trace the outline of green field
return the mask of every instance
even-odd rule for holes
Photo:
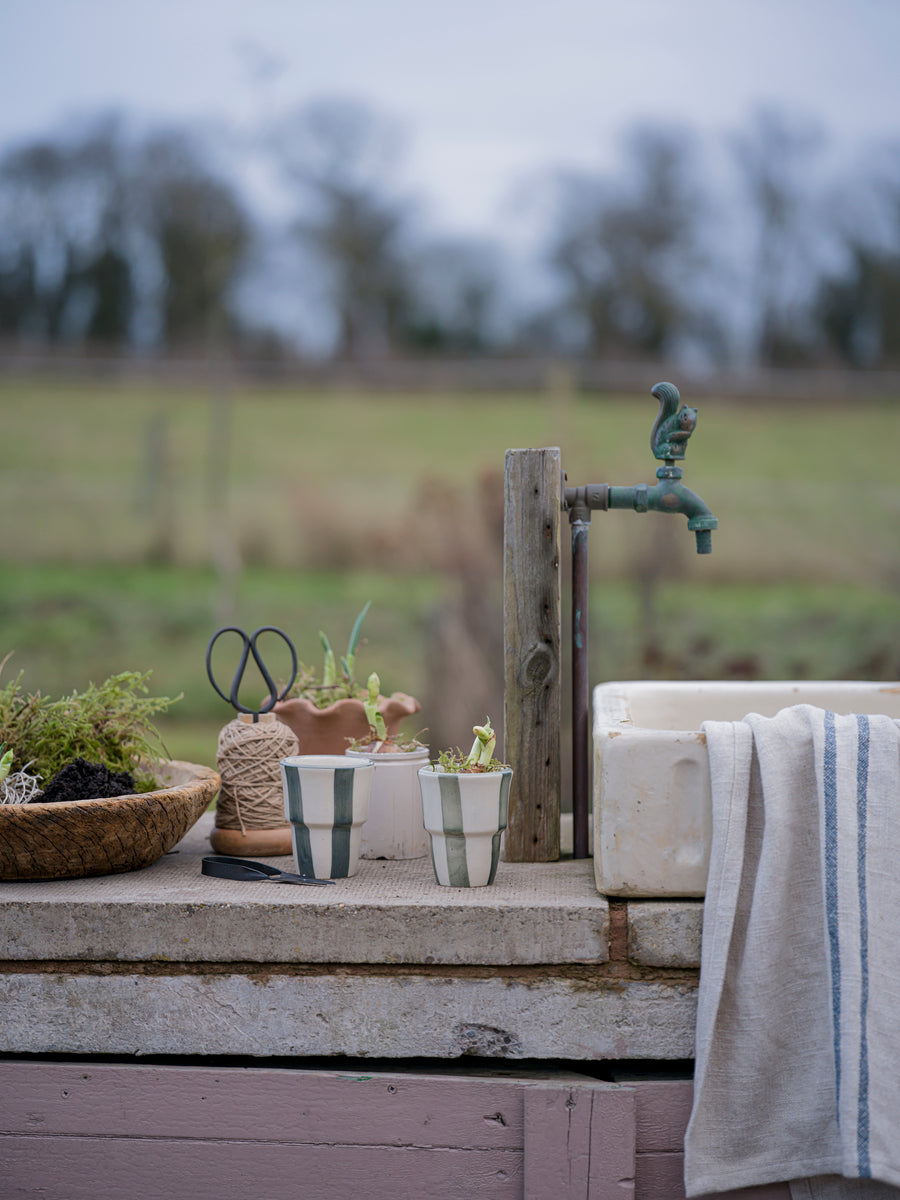
[[[558,444],[570,482],[653,483],[654,462],[647,446],[657,403],[651,396],[431,395],[427,397],[232,389],[218,392],[132,385],[0,381],[4,455],[0,478],[0,500],[9,517],[0,527],[0,560],[7,562],[139,563],[162,557],[183,565],[208,565],[212,541],[226,529],[245,562],[284,566],[349,566],[363,558],[416,572],[428,565],[428,544],[435,520],[467,519],[467,496],[483,478],[500,478],[506,448]],[[875,400],[846,407],[750,401],[706,402],[688,452],[685,478],[721,519],[714,554],[697,578],[724,580],[827,579],[896,584],[900,495],[897,476],[898,404]],[[606,574],[622,574],[660,535],[649,518],[606,517],[594,553]],[[691,546],[672,529],[665,535]]]
[[[503,456],[508,447],[559,445],[570,484],[654,482],[648,438],[657,403],[647,396],[402,395],[218,388],[0,380],[3,439],[0,492],[6,519],[0,525],[0,653],[15,652],[3,675],[23,669],[25,686],[58,694],[122,669],[153,669],[153,691],[184,696],[163,729],[173,755],[211,762],[217,729],[230,715],[205,680],[204,653],[209,635],[222,623],[282,625],[296,641],[302,660],[317,661],[319,627],[340,646],[364,601],[372,599],[360,667],[380,670],[385,686],[424,696],[441,692],[426,650],[432,622],[479,599],[483,622],[499,621]],[[591,677],[803,678],[900,677],[900,487],[896,463],[900,407],[877,397],[848,406],[705,400],[684,476],[721,520],[711,557],[697,557],[683,519],[621,513],[595,515],[591,540]],[[497,631],[487,667],[499,671]]]

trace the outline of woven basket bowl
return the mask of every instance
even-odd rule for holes
[[[149,866],[174,847],[214,800],[220,785],[219,775],[210,768],[174,760],[166,764],[162,773],[167,787],[157,791],[114,798],[34,804],[0,806],[0,880],[12,881],[69,879],[125,872]]]

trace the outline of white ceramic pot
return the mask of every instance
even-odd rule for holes
[[[444,886],[467,887],[486,886],[493,882],[499,860],[502,834],[508,822],[508,805],[512,768],[480,773],[452,773],[428,766],[418,770],[424,824],[431,841],[432,860],[437,882]]]
[[[324,878],[346,878],[357,873],[362,826],[368,816],[374,767],[369,759],[349,760],[343,755],[296,755],[281,760],[285,814],[291,823],[295,862],[299,873]]]
[[[417,771],[429,761],[427,746],[411,751],[367,754],[363,751],[347,751],[347,758],[366,759],[374,764],[374,771],[369,816],[362,830],[360,854],[362,858],[400,860],[420,858],[428,853],[429,841],[423,823]]]

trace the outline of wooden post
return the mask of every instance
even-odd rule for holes
[[[559,448],[507,450],[505,465],[504,571],[505,760],[514,768],[505,854],[507,861],[551,861],[559,859],[561,703],[560,676],[561,626],[560,558],[561,456]]]

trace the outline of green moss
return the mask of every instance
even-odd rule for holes
[[[99,686],[91,683],[86,690],[55,699],[23,691],[21,673],[0,690],[0,739],[14,751],[13,765],[19,771],[27,764],[47,782],[65,765],[77,757],[106,765],[111,771],[128,771],[136,778],[140,790],[150,790],[157,784],[145,764],[163,758],[165,751],[150,718],[169,709],[174,700],[149,696],[147,682],[150,673],[126,672],[112,676]]]

